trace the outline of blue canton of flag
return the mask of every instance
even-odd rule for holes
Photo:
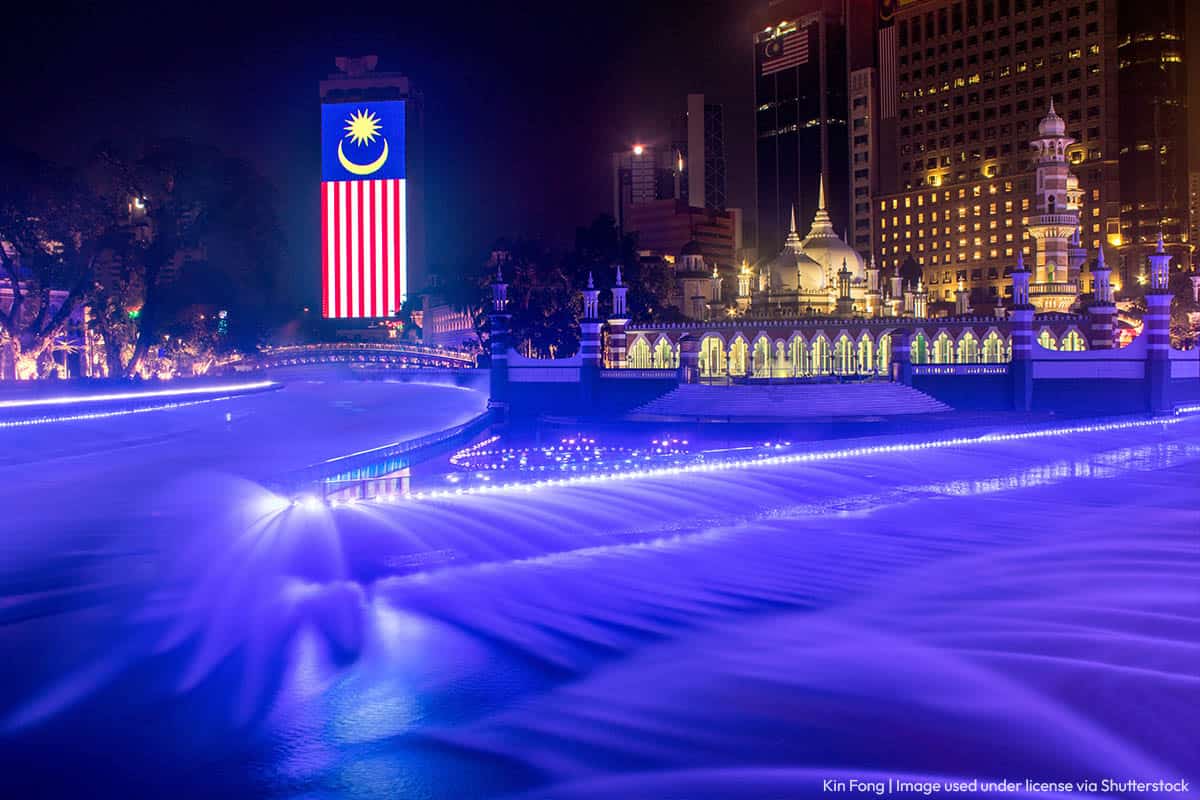
[[[349,181],[405,178],[405,102],[398,100],[390,101],[322,104],[322,181]]]

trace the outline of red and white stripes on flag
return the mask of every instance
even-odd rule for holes
[[[386,179],[382,180],[323,181],[321,198],[323,287],[322,312],[325,318],[363,318],[391,316],[398,311],[406,294],[405,179]]]
[[[768,41],[764,47],[761,70],[763,76],[770,75],[788,68],[807,63],[809,56],[809,41],[808,28],[803,29],[796,29]]]
[[[881,119],[895,118],[897,111],[897,51],[896,26],[892,25],[879,30],[880,97],[881,105]]]

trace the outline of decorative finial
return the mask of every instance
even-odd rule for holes
[[[1104,270],[1106,269],[1104,253],[1103,247],[1101,247],[1098,252],[1097,270]]]
[[[496,273],[496,283],[503,283],[502,266],[500,263],[498,263]]]
[[[794,203],[791,207],[791,212],[789,232],[794,234],[797,233],[796,220],[796,207]]]
[[[1156,255],[1165,255],[1164,241],[1162,231],[1160,227],[1157,239],[1157,246]]]
[[[1023,250],[1019,247],[1017,251],[1017,256],[1016,271],[1020,272],[1024,272],[1025,268],[1023,256]]]
[[[622,273],[621,266],[618,264],[616,268],[616,286],[619,287],[623,286],[622,277]]]
[[[819,173],[819,188],[818,211],[822,211],[826,210],[825,201],[825,186],[823,177],[823,173]]]
[[[1056,115],[1054,104],[1054,99],[1052,94],[1050,98],[1048,115]]]
[[[587,289],[594,289],[594,284],[593,275],[591,271],[589,271]]]

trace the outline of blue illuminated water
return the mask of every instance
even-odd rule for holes
[[[258,481],[210,467],[157,488],[119,531],[59,532],[55,558],[10,557],[4,564],[0,724],[5,783],[35,785],[45,795],[324,797],[752,798],[820,796],[824,778],[881,776],[1070,779],[1196,777],[1200,680],[1200,420],[1128,430],[536,490],[309,510],[285,505]]]

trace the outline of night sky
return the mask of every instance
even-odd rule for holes
[[[752,207],[752,37],[763,3],[693,3],[680,10],[638,2],[510,4],[477,11],[468,3],[392,3],[386,11],[356,3],[330,4],[344,14],[305,14],[305,3],[278,6],[187,4],[205,10],[178,18],[172,4],[149,3],[39,8],[6,20],[4,143],[60,162],[79,162],[100,139],[133,145],[142,138],[181,135],[253,161],[277,188],[289,247],[290,301],[315,303],[318,296],[319,81],[333,71],[335,55],[379,54],[379,70],[406,72],[425,94],[427,114],[428,233],[431,265],[478,265],[497,236],[537,236],[554,246],[569,246],[576,227],[611,209],[610,152],[669,131],[670,118],[684,110],[686,93],[699,91],[725,105],[731,206]]]

